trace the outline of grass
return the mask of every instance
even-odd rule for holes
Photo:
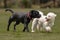
[[[55,22],[56,20],[54,27],[53,28],[53,32],[52,33],[48,33],[44,32],[45,33],[41,32],[37,32],[37,30],[35,33],[27,32],[22,32],[23,26],[23,24],[20,24],[16,27],[17,29],[15,33],[13,30],[14,23],[12,23],[10,27],[10,31],[8,31],[6,30],[9,17],[12,15],[10,14],[12,13],[8,12],[3,11],[6,9],[0,9],[0,40],[60,40],[60,8],[54,8],[50,9],[38,9],[44,12],[45,14],[49,12],[50,11],[55,12],[57,15],[56,19]],[[27,12],[32,9],[13,9],[16,11],[22,11]],[[29,25],[29,29],[31,30],[31,22]],[[38,10],[37,8],[36,10]]]

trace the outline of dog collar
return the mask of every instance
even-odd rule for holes
[[[30,19],[33,19],[31,18],[29,13],[27,13],[27,17]]]

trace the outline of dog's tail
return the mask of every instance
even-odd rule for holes
[[[11,11],[9,12],[13,13],[15,12],[13,10],[8,8],[9,9],[4,10],[7,11]]]

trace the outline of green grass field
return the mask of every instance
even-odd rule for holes
[[[60,8],[53,8],[51,9],[38,9],[44,12],[45,14],[49,12],[50,11],[55,12],[57,15],[55,22],[55,24],[53,28],[53,32],[51,33],[42,32],[38,32],[36,31],[35,33],[27,32],[22,32],[23,28],[23,24],[19,24],[16,28],[17,29],[15,33],[13,30],[14,23],[12,23],[10,27],[10,31],[8,31],[6,30],[9,17],[12,15],[10,14],[12,13],[8,12],[3,11],[6,9],[0,9],[0,40],[60,40]],[[13,9],[16,11],[22,12],[21,11],[27,12],[32,9]],[[29,28],[31,32],[31,23],[30,21]],[[36,10],[38,10],[37,8]]]

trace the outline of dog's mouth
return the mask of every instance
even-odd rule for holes
[[[46,16],[46,21],[49,21],[50,19],[49,20]]]
[[[51,20],[49,19],[45,20],[47,21]]]
[[[42,15],[38,15],[38,18],[42,17],[40,16]]]

